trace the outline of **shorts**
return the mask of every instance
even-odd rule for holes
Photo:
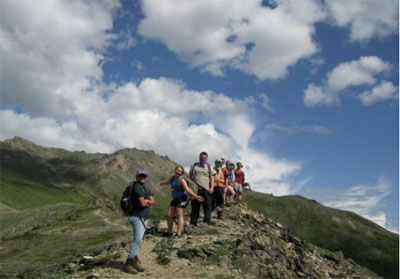
[[[224,203],[223,195],[224,191],[224,188],[222,187],[215,187],[214,190],[214,195],[216,203],[216,206],[222,206]]]
[[[188,204],[188,199],[186,195],[184,195],[180,197],[172,200],[170,204],[170,206],[175,207],[182,208],[186,208]]]
[[[235,183],[234,185],[234,189],[236,193],[241,195],[243,192],[242,184]]]

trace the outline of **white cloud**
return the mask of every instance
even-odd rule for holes
[[[326,127],[325,127],[318,125],[312,125],[294,126],[286,127],[275,124],[269,124],[264,127],[268,130],[274,130],[290,134],[305,132],[319,134],[323,135],[327,135],[332,133],[332,130]]]
[[[120,51],[128,50],[131,49],[136,46],[136,39],[135,39],[130,31],[124,31],[117,35],[115,39],[117,41],[114,43],[114,47]]]
[[[239,156],[244,165],[244,170],[253,190],[266,193],[271,193],[279,196],[293,194],[297,192],[298,188],[291,179],[301,169],[303,164],[300,162],[292,162],[280,159],[276,159],[266,154],[262,154],[255,151],[250,148],[241,149]]]
[[[330,91],[338,92],[348,87],[366,84],[367,85],[372,85],[376,83],[375,75],[381,73],[389,71],[391,67],[390,63],[382,61],[379,57],[373,56],[363,56],[358,60],[342,63],[335,67],[327,76],[327,86]]]
[[[81,91],[90,87],[93,80],[98,80],[102,78],[102,71],[99,64],[103,59],[102,51],[109,43],[113,36],[105,32],[112,28],[112,13],[118,6],[118,1],[76,1],[46,0],[40,1],[6,0],[1,3],[2,11],[2,17],[0,30],[1,50],[2,57],[0,81],[2,85],[1,100],[3,104],[15,107],[23,107],[25,111],[37,116],[53,115],[64,116],[74,109],[74,100],[79,99]]]
[[[306,106],[311,107],[318,105],[326,105],[330,106],[340,104],[340,95],[346,92],[347,89],[357,86],[374,86],[377,82],[380,74],[388,73],[393,67],[390,63],[383,61],[378,57],[374,56],[364,56],[357,60],[342,63],[335,67],[332,71],[327,74],[326,80],[323,81],[322,85],[318,86],[312,83],[304,90],[304,94],[303,101]],[[374,100],[369,102],[370,105],[378,100],[385,100],[392,99],[394,88],[390,88],[389,84],[385,82],[383,86],[377,86],[374,95],[370,95],[373,93],[366,92],[360,97],[363,104],[367,104],[368,101],[364,102],[365,99]]]
[[[285,1],[277,1],[276,8],[262,7],[260,1],[253,0],[244,2],[239,0],[211,1],[190,1],[174,0],[161,2],[153,0],[154,1],[143,1],[142,10],[145,16],[139,26],[139,33],[146,38],[158,40],[167,46],[169,50],[176,53],[184,61],[193,67],[197,67],[214,75],[223,75],[226,68],[238,69],[252,75],[262,80],[269,79],[281,79],[287,75],[289,66],[296,64],[300,59],[309,58],[318,51],[318,47],[313,39],[314,29],[313,24],[323,19],[325,15],[319,1],[310,0],[298,1],[291,0]]]
[[[306,106],[308,107],[312,107],[318,105],[326,105],[331,106],[337,104],[339,104],[340,100],[338,94],[331,92],[320,86],[317,86],[311,83],[308,86],[304,91],[303,101]]]
[[[387,81],[383,81],[378,85],[376,86],[370,91],[363,92],[360,96],[361,102],[365,105],[371,105],[381,101],[397,99],[399,94],[398,89],[392,83]]]
[[[365,1],[331,0],[325,0],[333,24],[343,27],[350,27],[350,39],[354,41],[359,40],[368,40],[377,37],[382,38],[398,32],[398,20],[399,2],[395,0],[381,0],[377,1],[369,0]]]
[[[380,177],[375,185],[358,185],[354,186],[340,194],[323,202],[324,205],[344,210],[352,211],[386,228],[386,220],[387,222],[386,214],[382,210],[382,200],[391,193],[390,184],[384,177]]]
[[[111,34],[113,23],[113,14],[119,6],[117,2],[99,1],[90,2],[51,0],[34,4],[30,1],[2,1],[3,17],[0,30],[2,58],[2,70],[1,74],[2,92],[0,116],[1,123],[0,138],[5,139],[18,135],[43,145],[92,152],[111,152],[124,147],[135,147],[143,149],[151,149],[184,165],[189,165],[196,160],[200,151],[207,150],[212,160],[220,156],[243,161],[250,175],[248,180],[257,188],[266,187],[275,194],[287,194],[293,192],[292,182],[297,171],[302,167],[301,163],[293,162],[260,153],[248,146],[255,127],[251,117],[251,107],[246,101],[231,98],[222,93],[210,91],[198,91],[187,89],[183,82],[166,78],[153,79],[147,78],[137,83],[129,82],[120,85],[103,83],[103,72],[101,66],[109,47],[118,48],[118,34]],[[235,112],[234,121],[227,121],[228,113]],[[180,8],[191,7],[191,2],[184,2]],[[236,13],[242,13],[236,2]],[[296,17],[303,17],[299,11]],[[185,26],[180,23],[180,31]],[[127,42],[123,49],[132,43]]]
[[[135,68],[140,71],[143,71],[145,68],[142,62],[137,60],[133,60],[135,61],[132,61],[131,65]]]
[[[260,94],[259,97],[261,101],[262,107],[268,111],[270,112],[274,112],[275,111],[273,107],[272,106],[271,101],[267,95],[265,94]]]

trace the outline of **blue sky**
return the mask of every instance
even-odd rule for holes
[[[256,190],[277,195],[300,194],[332,207],[353,211],[393,231],[398,231],[399,163],[398,60],[398,2],[390,0],[372,1],[317,0],[241,1],[40,1],[34,4],[29,1],[3,1],[4,17],[1,23],[2,56],[1,89],[1,140],[18,135],[43,145],[92,152],[111,152],[124,147],[151,149],[189,167],[201,150],[208,150],[211,161],[220,156],[244,163],[249,182]]]

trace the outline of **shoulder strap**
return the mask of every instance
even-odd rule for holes
[[[208,171],[210,182],[211,182],[212,173],[210,164],[208,162],[207,165]],[[198,162],[194,163],[194,164],[191,170],[192,172],[192,177],[193,175],[194,167],[197,166],[201,165],[199,164],[201,163]]]
[[[128,187],[129,187],[129,193],[128,191],[129,195],[129,198],[131,198],[132,191],[134,187],[135,182],[131,182]]]

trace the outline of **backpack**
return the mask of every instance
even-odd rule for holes
[[[193,181],[186,176],[182,176],[182,179],[185,179],[186,182],[188,187],[193,191],[193,193],[197,194],[198,190],[198,188],[199,186]],[[189,200],[193,200],[194,198],[192,196],[188,195],[187,196]]]
[[[125,215],[129,215],[131,212],[133,208],[133,203],[131,199],[131,194],[135,183],[133,182],[131,182],[126,188],[121,198],[120,203],[121,208],[124,214]]]

